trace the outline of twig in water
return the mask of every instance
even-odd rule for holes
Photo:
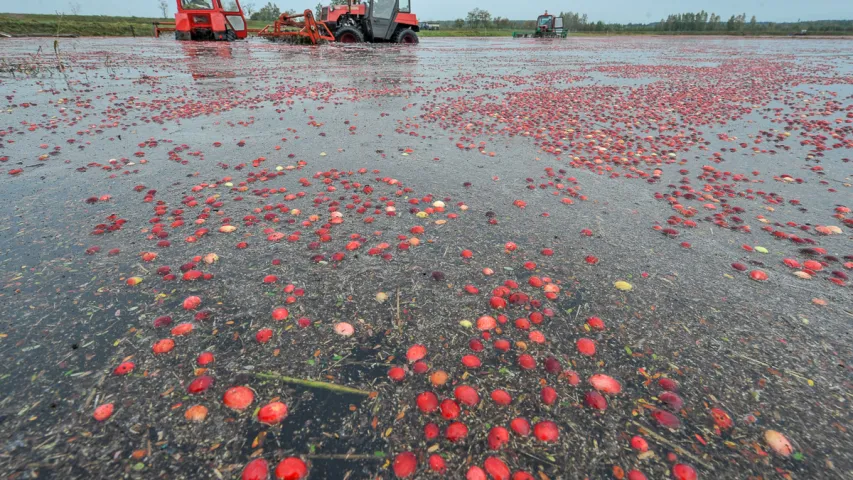
[[[730,358],[736,357],[767,368],[775,370],[780,370],[784,373],[795,377],[808,383],[813,381],[798,373],[791,370],[782,368],[780,369],[776,369],[771,365],[752,358],[746,356],[741,354],[733,354]]]
[[[258,372],[253,375],[257,378],[267,380],[274,380],[292,384],[300,385],[309,388],[322,389],[339,393],[365,396],[369,396],[373,392],[340,385],[319,381],[302,379],[280,375],[268,372]]]
[[[342,460],[365,461],[384,461],[385,457],[379,457],[374,455],[360,454],[304,454],[303,457],[316,460]]]
[[[522,450],[517,450],[517,453],[519,453],[527,457],[543,463],[549,464],[555,466],[559,465],[558,464],[549,460],[538,457],[532,454],[526,452]]]
[[[683,448],[672,443],[654,432],[649,428],[633,420],[630,422],[640,428],[642,428],[646,435],[654,439],[658,442],[673,448],[676,452],[689,458],[696,463],[701,465],[708,470],[714,471],[714,466],[703,461]]]
[[[400,306],[400,291],[398,286],[396,294],[396,320],[398,328],[401,326],[402,322],[401,323]]]

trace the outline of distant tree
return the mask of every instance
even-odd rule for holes
[[[686,12],[688,13],[671,14],[666,18],[656,24],[651,25],[651,29],[659,31],[684,32],[717,31],[723,30],[731,32],[742,31],[746,28],[745,14],[733,16],[725,23],[721,23],[721,17],[713,13],[708,13],[703,10],[697,13]],[[618,27],[623,30],[649,29],[649,26],[628,24],[629,25]],[[756,25],[750,25],[750,28],[760,28]],[[617,28],[612,25],[608,25],[608,28]]]
[[[254,3],[249,2],[249,3],[242,4],[242,9],[244,13],[244,15],[251,17],[254,12],[255,12],[255,8]]]
[[[707,29],[711,31],[717,30],[719,27],[720,21],[720,17],[712,12],[708,24]]]
[[[467,14],[466,22],[468,26],[473,28],[486,26],[491,20],[491,15],[488,11],[476,8],[471,11]]]
[[[159,1],[158,5],[162,13],[163,18],[168,18],[168,14],[169,4],[167,0],[159,0]]]
[[[587,23],[587,15],[585,14],[582,15],[578,13],[572,12],[567,12],[565,13],[561,12],[559,16],[563,17],[564,27],[571,31],[581,31]]]
[[[279,7],[272,2],[268,2],[266,6],[263,7],[249,17],[251,20],[264,21],[269,21],[267,22],[275,21],[280,16],[281,12]]]
[[[457,28],[463,28],[465,25],[465,20],[460,18],[459,18],[454,21],[454,27]]]
[[[753,15],[749,23],[749,30],[753,32],[757,30],[757,21],[755,16]]]
[[[494,18],[493,22],[495,27],[499,29],[506,28],[508,28],[510,24],[510,20],[508,18],[504,17],[499,17],[499,16]]]
[[[696,16],[693,27],[697,31],[701,31],[705,30],[705,25],[706,27],[708,17],[708,13],[702,10]]]
[[[74,2],[69,2],[69,9],[71,13],[71,15],[79,15],[81,8],[81,7],[80,3]]]
[[[486,26],[491,20],[491,15],[488,11],[484,10],[481,10],[479,16],[479,22],[482,26]]]
[[[468,12],[466,19],[466,24],[469,26],[474,26],[474,25],[477,20],[479,10],[480,9],[476,8],[475,9]]]

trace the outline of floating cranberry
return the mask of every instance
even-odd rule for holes
[[[557,442],[559,435],[559,430],[556,424],[551,421],[541,421],[533,427],[534,436],[542,442]]]

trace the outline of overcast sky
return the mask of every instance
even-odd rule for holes
[[[577,0],[566,2],[554,0],[411,0],[414,12],[423,20],[448,20],[463,17],[473,8],[484,8],[494,16],[507,17],[514,20],[533,19],[547,9],[553,13],[561,10],[587,13],[590,20],[623,23],[646,23],[659,20],[671,13],[692,12],[702,10],[720,15],[724,21],[732,14],[746,13],[747,19],[753,15],[760,21],[785,21],[835,19],[853,19],[853,0],[607,0]],[[157,0],[0,0],[0,12],[15,13],[39,13],[72,12],[71,4],[80,5],[79,14],[155,17],[160,15]],[[279,0],[274,2],[283,10],[289,9],[302,10],[316,6],[316,0]],[[251,3],[257,8],[265,4],[264,0],[240,1],[244,4]],[[175,10],[175,0],[168,0],[171,17]]]

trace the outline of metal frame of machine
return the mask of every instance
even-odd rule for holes
[[[315,44],[324,41],[334,41],[335,37],[325,24],[316,22],[313,12],[307,8],[302,14],[292,15],[285,13],[281,14],[273,25],[268,25],[258,32],[258,36],[264,38],[271,40],[301,40]],[[301,21],[297,20],[301,17]]]

